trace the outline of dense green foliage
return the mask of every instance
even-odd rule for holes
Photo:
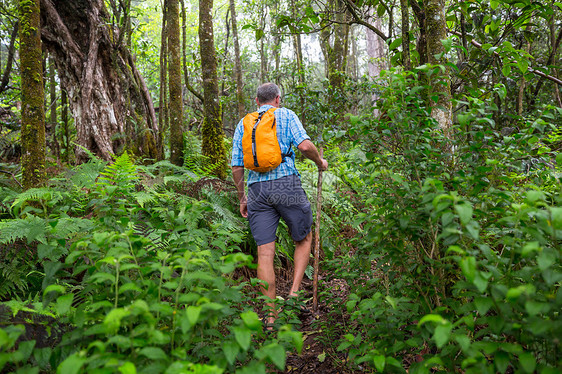
[[[7,189],[2,189],[3,219],[0,223],[2,258],[0,276],[4,298],[10,293],[11,299],[0,312],[0,367],[8,370],[78,372],[169,372],[220,373],[226,369],[243,373],[264,373],[267,362],[283,369],[287,347],[303,348],[301,334],[287,325],[275,335],[265,337],[259,317],[251,308],[253,297],[246,284],[237,280],[236,269],[251,263],[251,257],[239,250],[244,238],[245,224],[232,214],[232,195],[224,192],[223,207],[186,195],[186,190],[198,196],[197,188],[205,187],[205,179],[165,161],[146,168],[136,167],[126,153],[108,165],[95,159],[52,181],[50,186],[17,194]],[[4,325],[11,316],[25,319],[25,323]],[[30,247],[28,251],[18,249]]]

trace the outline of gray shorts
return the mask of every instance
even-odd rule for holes
[[[248,187],[248,218],[253,236],[258,246],[276,241],[276,233],[280,216],[286,222],[293,240],[300,241],[304,239],[311,230],[312,222],[312,215],[311,206],[301,185],[300,178],[296,175],[292,175],[273,180],[254,183]]]

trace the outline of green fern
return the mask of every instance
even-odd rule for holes
[[[87,189],[94,188],[96,184],[96,180],[102,171],[108,163],[100,159],[94,157],[87,162],[76,167],[68,173],[69,178],[72,183],[76,188],[80,189],[85,188]]]
[[[115,160],[115,162],[105,167],[105,169],[101,172],[96,185],[105,187],[110,186],[115,186],[120,189],[129,190],[133,188],[138,178],[138,173],[137,168],[129,156],[127,152],[125,152]]]
[[[46,241],[46,236],[49,232],[50,227],[44,219],[31,215],[29,215],[22,219],[17,219],[0,221],[0,244],[9,244],[14,242],[17,240],[21,240],[26,239],[28,244],[37,241],[43,243]]]
[[[30,203],[39,203],[43,214],[47,215],[47,207],[57,205],[63,198],[63,194],[59,191],[52,188],[44,187],[39,188],[33,188],[18,194],[11,206],[12,212],[14,216],[18,216],[26,211],[26,207],[41,213],[41,211],[37,209],[36,204],[31,208]]]

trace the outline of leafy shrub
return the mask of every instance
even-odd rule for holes
[[[410,373],[427,373],[431,370],[450,372],[457,370],[476,373],[515,370],[522,372],[555,372],[561,368],[559,338],[561,331],[559,282],[562,278],[560,250],[558,244],[561,235],[560,186],[559,175],[551,167],[548,133],[559,120],[558,113],[546,109],[538,118],[521,121],[516,132],[506,136],[494,129],[493,108],[481,99],[467,98],[466,111],[458,115],[459,122],[449,138],[444,137],[419,94],[423,88],[412,73],[389,72],[386,76],[378,107],[381,117],[352,118],[354,134],[360,138],[368,162],[360,166],[365,184],[360,192],[364,206],[370,207],[360,215],[363,235],[356,240],[356,256],[337,259],[334,263],[349,262],[348,268],[359,269],[363,276],[347,272],[339,272],[352,284],[354,292],[346,304],[353,321],[338,348],[348,353],[355,365],[368,364],[377,371],[402,372],[406,366]],[[503,87],[497,86],[494,94],[505,95]]]
[[[302,348],[302,336],[286,325],[274,336],[265,336],[259,316],[249,308],[255,303],[245,289],[246,284],[234,278],[233,271],[240,266],[250,265],[251,257],[237,250],[243,236],[240,224],[226,209],[215,209],[225,202],[198,200],[166,189],[166,183],[142,190],[135,186],[141,171],[125,153],[102,170],[92,183],[80,184],[88,190],[76,213],[62,202],[73,200],[70,195],[84,192],[73,183],[58,181],[59,190],[48,189],[16,196],[11,206],[22,217],[0,222],[5,227],[32,219],[37,225],[37,235],[27,239],[35,244],[44,270],[39,305],[24,301],[20,304],[7,304],[16,317],[21,310],[32,311],[44,310],[55,318],[55,326],[65,326],[55,345],[39,348],[37,339],[25,339],[26,328],[10,325],[0,328],[0,367],[9,372],[31,367],[45,371],[78,372],[217,372],[264,373],[269,365],[284,370],[286,351],[292,347]],[[59,197],[55,205],[40,199],[39,208],[27,208],[27,204],[49,192]],[[29,234],[22,228],[22,234],[2,234],[1,238],[6,244]],[[88,214],[89,219],[70,217],[79,212]],[[65,184],[71,191],[60,192]]]

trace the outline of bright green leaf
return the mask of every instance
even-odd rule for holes
[[[273,364],[280,370],[285,370],[286,353],[284,347],[277,343],[273,343],[266,346],[262,348],[262,349],[270,359]]]
[[[168,356],[167,355],[161,348],[155,347],[145,347],[140,350],[138,354],[146,357],[152,360],[167,360]]]
[[[245,326],[254,331],[258,331],[261,327],[262,325],[259,317],[255,312],[251,311],[247,311],[240,314],[240,316],[244,322]]]
[[[85,358],[79,356],[79,353],[74,353],[68,357],[58,366],[56,370],[57,374],[77,374],[86,360]]]
[[[386,363],[386,359],[384,355],[377,355],[373,357],[373,362],[375,366],[375,367],[378,371],[383,372]]]
[[[473,209],[471,205],[467,203],[463,203],[465,204],[455,204],[455,206],[454,207],[459,217],[462,224],[465,225],[472,219],[473,211]]]
[[[476,274],[476,261],[475,257],[471,256],[467,257],[465,257],[461,259],[460,264],[461,269],[465,277],[469,282],[473,282],[475,278]]]
[[[449,340],[450,339],[451,331],[453,326],[449,323],[442,325],[438,325],[435,329],[433,337],[435,341],[438,348],[442,348]]]
[[[198,321],[200,316],[201,310],[201,306],[190,306],[186,309],[186,313],[189,321],[192,326],[196,324]]]
[[[244,351],[248,351],[251,341],[251,334],[249,329],[244,327],[234,327],[233,330],[235,337],[236,340],[240,346]]]
[[[137,372],[135,365],[131,362],[128,361],[121,365],[118,370],[123,374],[136,374]]]

